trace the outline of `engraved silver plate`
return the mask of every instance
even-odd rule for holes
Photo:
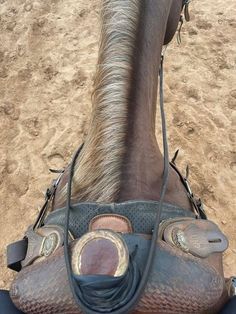
[[[59,241],[58,237],[56,233],[52,233],[46,237],[45,238],[42,246],[42,250],[41,252],[43,256],[47,257],[53,253],[57,247],[58,245],[58,241]]]

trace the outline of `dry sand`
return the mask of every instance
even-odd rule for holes
[[[49,173],[48,167],[60,168],[67,164],[74,151],[83,140],[86,130],[91,107],[90,97],[97,56],[98,42],[99,0],[66,0],[29,1],[19,0],[0,0],[0,183],[0,288],[8,287],[14,274],[5,267],[5,248],[8,243],[21,238],[27,226],[32,223],[43,200],[43,192],[54,176]],[[230,240],[230,247],[225,254],[225,276],[236,274],[236,240],[235,177],[236,162],[235,153],[235,139],[236,73],[235,69],[236,59],[236,0],[203,0],[193,2],[191,6],[192,21],[184,25],[182,35],[182,45],[178,46],[175,38],[167,50],[165,66],[165,97],[168,120],[170,149],[172,153],[180,147],[179,165],[183,170],[188,163],[191,170],[190,179],[194,190],[204,201],[209,217],[218,223]]]

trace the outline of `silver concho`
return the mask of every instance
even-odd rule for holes
[[[42,256],[48,257],[50,255],[54,252],[58,245],[58,240],[59,242],[58,236],[55,232],[50,234],[46,237],[45,238],[42,246],[42,250],[41,252]]]
[[[178,228],[174,229],[173,228],[172,234],[172,238],[174,243],[180,248],[184,251],[187,252],[189,252],[189,250],[186,239],[184,232],[180,229],[176,229]]]

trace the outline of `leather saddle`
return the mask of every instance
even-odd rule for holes
[[[147,201],[130,201],[124,203],[114,204],[80,203],[72,206],[69,224],[69,247],[73,277],[82,301],[95,313],[107,313],[117,310],[121,303],[127,302],[136,289],[145,268],[146,259],[150,246],[155,214],[159,207],[159,202]],[[163,204],[160,227],[151,272],[144,293],[132,313],[217,313],[229,297],[223,273],[222,260],[222,254],[228,247],[227,239],[213,222],[206,219],[196,218],[196,214],[170,204]],[[22,268],[12,285],[10,292],[11,297],[15,305],[25,313],[62,313],[67,314],[84,312],[76,303],[71,292],[68,279],[64,253],[64,238],[65,208],[61,208],[50,213],[46,218],[43,226],[35,230],[31,227],[26,233],[27,247],[25,256],[21,263]]]

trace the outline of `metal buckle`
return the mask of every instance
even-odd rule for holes
[[[236,296],[236,276],[232,276],[234,277],[230,277],[230,279],[226,282],[228,293],[229,296],[231,297]]]
[[[183,7],[184,5],[184,13],[185,19],[188,23],[190,21],[189,6],[189,2],[190,4],[191,0],[184,0]]]
[[[198,208],[201,219],[207,219],[207,216],[202,202],[200,198],[198,199],[196,199],[196,204]]]
[[[184,179],[186,186],[187,191],[190,195],[191,196],[193,197],[193,193],[190,187],[188,180],[185,178]]]

